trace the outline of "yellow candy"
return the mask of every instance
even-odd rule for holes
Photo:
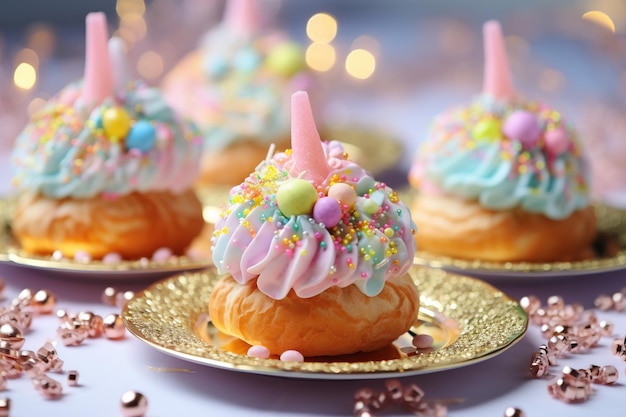
[[[475,140],[482,141],[496,141],[500,140],[502,136],[501,131],[501,123],[494,119],[483,119],[476,123],[472,130],[472,136]]]
[[[105,134],[113,141],[124,139],[130,130],[131,119],[126,110],[120,107],[111,107],[103,112],[102,117],[102,124]]]
[[[304,68],[304,55],[299,45],[292,42],[284,42],[277,45],[270,50],[266,58],[266,66],[274,72],[285,77],[290,77],[300,71]]]

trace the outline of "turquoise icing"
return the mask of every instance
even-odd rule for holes
[[[589,205],[589,170],[583,155],[577,135],[573,128],[565,122],[560,114],[544,105],[533,103],[499,103],[489,97],[481,96],[468,107],[453,109],[437,118],[430,130],[428,138],[418,153],[414,164],[421,176],[417,181],[428,181],[445,193],[477,201],[486,208],[497,210],[507,210],[518,206],[531,213],[541,213],[552,219],[564,219],[577,210]],[[482,135],[473,129],[480,120],[495,120],[501,127],[512,112],[523,108],[537,116],[542,133],[535,146],[529,146],[517,138],[510,138],[500,129]],[[554,153],[544,139],[547,130],[559,128],[566,130],[568,143],[565,151]]]
[[[286,168],[292,159],[289,153],[277,154],[270,160],[262,162],[244,183],[231,189],[230,206],[216,223],[213,238],[213,260],[220,274],[229,274],[242,285],[255,278],[258,289],[273,299],[282,299],[292,290],[301,298],[312,297],[333,286],[344,287],[354,284],[366,295],[375,296],[383,290],[386,281],[405,274],[412,265],[415,250],[414,231],[415,227],[407,207],[400,202],[396,192],[386,185],[376,181],[359,166],[346,160],[340,145],[336,142],[324,143],[331,171],[322,183],[316,186],[321,196],[334,184],[340,182],[355,188],[356,202],[353,207],[343,206],[341,220],[337,226],[329,227],[315,221],[310,213],[285,216],[276,200],[276,192],[291,176]]]
[[[137,191],[169,190],[173,192],[180,192],[190,188],[198,175],[201,145],[200,133],[195,126],[180,119],[166,104],[159,91],[136,82],[116,96],[105,99],[102,104],[90,111],[81,104],[80,93],[82,86],[80,82],[69,85],[40,110],[17,138],[11,156],[14,175],[14,183],[18,189],[39,192],[48,197],[61,198],[65,197],[88,198],[98,195],[113,197]],[[121,109],[130,119],[128,138],[109,138],[103,127],[103,113],[112,108]],[[133,131],[135,122],[138,128]]]

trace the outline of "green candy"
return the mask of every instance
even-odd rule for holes
[[[286,217],[288,217],[312,213],[313,207],[318,198],[318,194],[314,186],[308,181],[301,179],[289,179],[280,185],[276,193],[276,202],[279,209]]]
[[[492,119],[483,119],[476,123],[472,130],[472,136],[474,140],[481,141],[499,141],[502,137],[501,128],[501,124],[499,121]]]

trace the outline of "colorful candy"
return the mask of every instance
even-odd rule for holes
[[[541,134],[541,128],[535,115],[525,110],[516,110],[509,115],[504,122],[502,129],[504,135],[513,140],[519,140],[527,149],[535,146]]]
[[[126,110],[120,107],[111,107],[103,111],[102,118],[102,125],[105,133],[112,141],[116,141],[124,139],[130,130],[131,119]]]
[[[301,179],[290,179],[281,184],[276,193],[276,201],[281,212],[287,217],[294,215],[311,214],[314,205],[318,198],[317,192],[311,182]]]
[[[337,199],[330,197],[321,197],[315,204],[313,208],[313,217],[316,222],[324,224],[327,228],[331,228],[337,225],[341,219],[342,214],[340,205]]]

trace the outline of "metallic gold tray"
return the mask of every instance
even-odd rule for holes
[[[441,371],[472,364],[494,357],[521,339],[527,329],[529,319],[518,303],[490,285],[479,280],[438,270],[414,266],[410,273],[420,291],[421,308],[412,331],[419,334],[430,334],[434,339],[433,350],[427,353],[411,354],[407,352],[412,338],[408,333],[393,344],[378,351],[337,357],[306,358],[304,362],[286,362],[275,359],[258,359],[246,355],[248,344],[217,332],[208,319],[208,302],[214,284],[219,278],[213,268],[198,272],[181,274],[156,283],[134,297],[123,310],[122,316],[129,331],[151,347],[180,359],[208,366],[241,372],[307,379],[366,379],[398,377]]]

